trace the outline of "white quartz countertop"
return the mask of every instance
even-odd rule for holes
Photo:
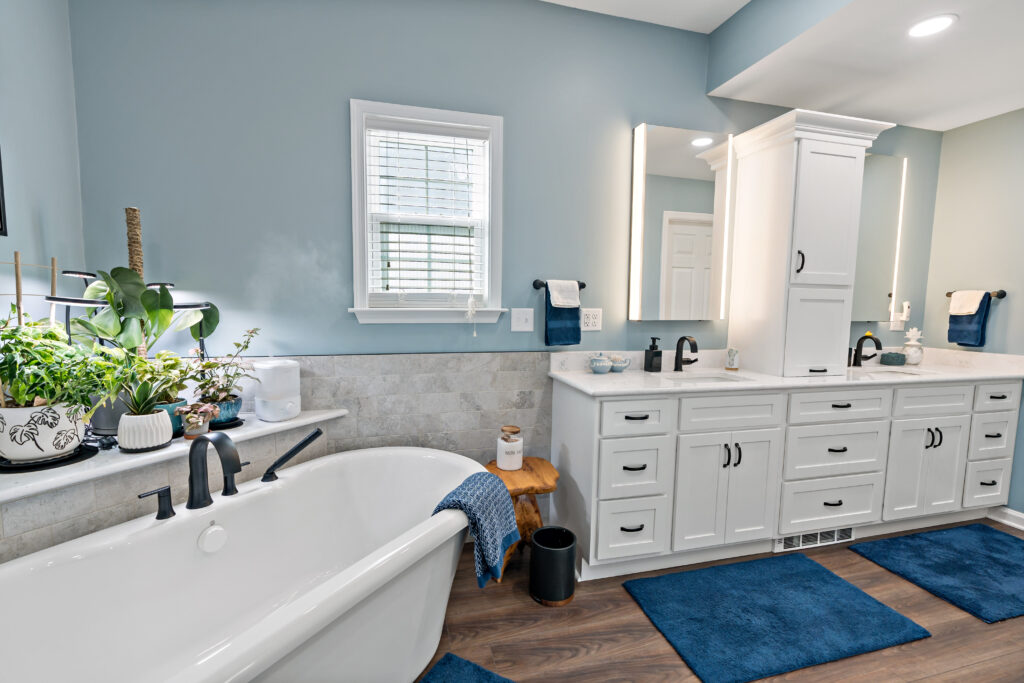
[[[587,370],[552,371],[548,375],[555,380],[594,397],[610,397],[642,395],[672,395],[715,392],[810,389],[828,389],[844,387],[864,387],[936,383],[992,381],[1016,381],[1024,378],[1024,369],[1013,363],[1002,369],[992,367],[970,368],[942,365],[900,366],[884,366],[873,364],[858,368],[850,368],[844,376],[810,377],[778,377],[741,370],[732,372],[720,368],[692,369],[676,372],[649,373],[630,369],[622,373],[595,374]]]
[[[186,455],[191,447],[191,441],[178,439],[165,448],[153,452],[132,454],[123,452],[117,448],[101,452],[89,459],[76,463],[46,470],[30,472],[0,472],[0,503],[7,502],[122,472],[172,460]],[[278,422],[263,422],[250,413],[241,413],[244,424],[226,433],[237,443],[342,417],[349,413],[346,409],[303,411],[294,419]]]

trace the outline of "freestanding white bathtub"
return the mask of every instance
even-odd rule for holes
[[[337,454],[279,471],[278,482],[248,481],[233,497],[214,496],[214,505],[197,511],[178,506],[176,516],[167,520],[139,519],[0,565],[0,679],[19,683],[67,681],[113,683],[172,682],[179,683],[351,681],[357,683],[412,681],[429,662],[439,642],[448,597],[468,524],[463,512],[447,510],[430,517],[436,503],[467,476],[484,469],[472,460],[447,452],[414,448],[379,448]],[[211,526],[224,527],[227,543],[217,552],[200,550],[198,535]],[[211,479],[219,483],[219,467],[211,462]]]

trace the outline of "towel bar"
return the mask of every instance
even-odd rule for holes
[[[539,279],[535,279],[532,284],[534,289],[541,289],[547,287],[547,282]],[[584,289],[586,287],[586,283],[582,281],[577,281],[580,289]]]
[[[1001,289],[990,292],[991,297],[995,299],[1002,299],[1006,297],[1006,291]],[[946,291],[946,297],[948,298],[952,297],[953,291]]]

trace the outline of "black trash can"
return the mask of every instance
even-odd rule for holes
[[[570,530],[556,526],[546,526],[533,531],[531,544],[530,575],[529,588],[531,597],[536,601],[547,606],[559,606],[567,604],[572,600],[575,588],[576,537]]]

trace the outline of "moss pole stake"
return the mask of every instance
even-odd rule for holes
[[[137,273],[144,280],[143,267],[143,254],[141,232],[141,222],[139,209],[135,207],[126,207],[125,211],[127,231],[127,243],[129,262],[129,268]],[[136,352],[140,357],[145,357],[147,353],[145,342],[136,348]]]
[[[51,257],[50,262],[50,294],[53,298],[57,296],[57,257]],[[56,304],[51,302],[50,307],[50,325],[51,327],[55,326]]]
[[[21,256],[20,251],[14,251],[15,290],[17,319],[19,326],[23,324],[22,282],[21,271]]]

